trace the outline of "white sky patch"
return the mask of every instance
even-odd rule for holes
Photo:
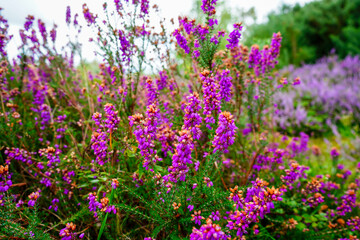
[[[0,0],[0,5],[3,9],[1,13],[9,21],[10,31],[14,36],[7,48],[10,58],[16,57],[18,52],[17,48],[20,44],[19,29],[23,27],[25,19],[28,14],[34,15],[36,19],[40,18],[45,22],[48,32],[52,28],[54,23],[58,25],[57,32],[57,45],[62,46],[68,42],[68,37],[74,37],[75,31],[68,28],[65,22],[65,14],[67,5],[71,7],[72,18],[76,12],[79,14],[78,21],[83,27],[79,39],[83,46],[82,51],[83,58],[90,61],[96,59],[94,55],[94,44],[88,42],[89,38],[97,36],[95,32],[86,26],[82,12],[82,5],[86,2],[91,12],[97,13],[102,20],[103,18],[102,1],[98,0],[9,0]],[[254,6],[258,18],[258,22],[262,22],[266,20],[267,14],[274,10],[278,9],[282,3],[291,4],[299,3],[302,4],[312,1],[310,0],[225,0],[228,7],[241,8],[247,10]],[[173,0],[150,0],[150,6],[157,4],[161,11],[160,15],[168,20],[174,17],[176,24],[178,15],[187,15],[190,11],[193,5],[193,0],[183,0],[179,1]],[[111,0],[108,3],[109,7],[114,5]],[[151,20],[158,19],[154,16],[151,16]]]

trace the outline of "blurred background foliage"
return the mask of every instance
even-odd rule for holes
[[[277,11],[269,14],[268,21],[264,23],[251,25],[248,29],[246,39],[246,43],[251,42],[255,39],[266,39],[271,33],[280,31],[283,36],[280,65],[285,66],[289,64],[299,65],[302,63],[313,63],[318,59],[328,54],[334,49],[342,59],[348,55],[355,55],[360,54],[360,0],[322,0],[308,3],[301,7],[298,3],[294,6],[284,5]]]
[[[255,43],[261,46],[269,43],[273,32],[281,32],[283,38],[279,64],[279,68],[292,64],[298,66],[304,63],[315,63],[318,58],[328,55],[333,49],[340,58],[344,58],[349,55],[356,55],[360,54],[360,0],[319,0],[308,3],[303,6],[299,4],[291,5],[284,4],[276,11],[269,14],[266,22],[259,23],[255,9],[251,8],[247,10],[231,7],[227,1],[220,1],[217,10],[218,19],[220,19],[218,28],[230,30],[232,27],[230,23],[237,22],[242,22],[246,29],[244,32],[243,40],[246,46]],[[201,0],[195,0],[190,17],[201,16]],[[225,48],[224,42],[221,47]]]

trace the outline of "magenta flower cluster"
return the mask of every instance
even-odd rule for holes
[[[260,46],[254,45],[252,46],[251,51],[249,55],[248,62],[249,68],[254,68],[255,75],[258,76],[261,74],[265,74],[268,71],[274,68],[278,61],[276,60],[280,53],[281,42],[282,38],[280,33],[274,33],[273,36],[270,47],[267,44],[260,52],[259,47]]]
[[[240,237],[247,233],[247,229],[251,223],[258,221],[258,218],[264,218],[265,214],[268,214],[273,207],[274,209],[274,202],[282,200],[282,192],[274,188],[264,188],[269,184],[261,179],[256,179],[258,180],[252,182],[252,187],[248,188],[245,196],[244,197],[242,191],[238,191],[237,187],[234,189],[230,189],[232,193],[229,198],[236,203],[237,210],[229,214],[227,227],[231,230],[236,230],[239,237]]]
[[[198,93],[194,93],[187,97],[187,103],[184,105],[186,106],[184,112],[185,110],[184,121],[184,128],[190,131],[193,138],[194,139],[200,139],[201,135],[201,131],[200,127],[202,122],[202,119],[199,113],[202,107],[201,106],[201,102],[199,98],[199,94]]]
[[[237,128],[235,125],[233,117],[229,112],[221,112],[219,116],[218,128],[216,130],[216,134],[212,143],[214,147],[213,153],[214,151],[214,153],[218,151],[226,153],[228,152],[228,148],[234,143],[235,139],[235,132]]]
[[[202,79],[203,97],[204,109],[203,113],[206,117],[205,118],[205,122],[208,123],[207,127],[210,128],[212,127],[208,124],[212,124],[215,123],[215,119],[213,115],[219,114],[221,109],[221,96],[219,92],[219,88],[220,88],[218,83],[209,71],[205,71],[200,74],[201,81]]]
[[[220,86],[219,92],[221,100],[223,100],[227,102],[231,100],[232,94],[232,78],[230,74],[230,70],[226,69],[227,70],[223,70],[220,74],[217,74],[217,78],[219,83],[219,88]]]
[[[178,180],[183,181],[185,181],[186,175],[189,170],[188,164],[192,164],[192,158],[191,154],[194,147],[193,140],[189,131],[185,129],[182,129],[179,133],[178,143],[176,146],[175,152],[173,155],[172,160],[172,164],[173,165],[168,168],[169,174],[163,177],[166,183],[167,182],[172,182],[176,183]]]
[[[142,156],[144,157],[143,167],[144,167],[148,170],[150,165],[154,164],[158,161],[163,160],[157,155],[157,151],[155,148],[155,141],[157,138],[157,127],[159,123],[160,116],[159,111],[155,102],[147,107],[147,115],[144,120],[142,114],[136,114],[129,117],[130,126],[135,126],[135,130],[132,132],[135,136],[138,143],[138,147]],[[153,169],[150,170],[153,171]]]
[[[227,39],[228,43],[226,46],[228,49],[232,49],[236,47],[238,47],[241,36],[241,32],[243,27],[240,23],[237,23],[233,25],[234,29],[229,35],[229,38]]]
[[[202,0],[202,3],[201,8],[203,12],[207,15],[211,16],[215,14],[216,12],[215,8],[217,1],[218,0]]]

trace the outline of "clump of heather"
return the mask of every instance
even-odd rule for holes
[[[153,17],[160,11],[150,0],[115,1],[103,3],[104,14],[94,11],[84,4],[80,15],[68,6],[64,15],[64,23],[79,34],[61,49],[56,37],[62,34],[55,25],[51,28],[35,16],[27,16],[19,33],[21,41],[16,59],[8,59],[7,44],[12,38],[7,20],[0,17],[0,238],[13,239],[163,239],[306,239],[336,239],[353,238],[359,231],[359,208],[360,164],[355,161],[359,155],[355,148],[338,140],[335,144],[330,137],[322,142],[306,129],[287,127],[310,120],[305,112],[315,106],[324,110],[335,109],[332,113],[335,118],[324,122],[337,134],[336,124],[345,124],[343,113],[354,122],[357,112],[353,107],[358,97],[340,88],[336,90],[352,99],[344,98],[348,105],[331,106],[334,96],[316,103],[296,104],[300,112],[296,119],[282,118],[290,100],[278,101],[278,96],[292,95],[295,99],[309,96],[302,92],[304,84],[316,91],[316,78],[328,78],[330,84],[346,79],[342,84],[353,83],[352,90],[356,92],[356,56],[340,61],[333,58],[317,63],[318,69],[303,67],[304,73],[297,69],[284,74],[273,72],[278,62],[282,38],[281,33],[274,33],[269,43],[261,48],[257,45],[247,46],[242,43],[243,26],[235,22],[231,31],[219,30],[216,9],[217,0],[201,0],[202,18],[179,17],[179,28],[169,30],[165,19]],[[79,64],[81,44],[76,40],[84,27],[91,28],[95,34],[89,41],[100,60],[93,65]],[[327,73],[317,75],[322,67],[326,68]],[[315,80],[309,82],[308,75]]]
[[[76,225],[71,222],[72,223],[67,223],[65,228],[61,230],[59,234],[61,238],[61,240],[69,240],[82,239],[84,237],[84,233],[79,234],[75,232],[74,232],[76,228]],[[78,237],[76,236],[79,235]]]
[[[221,227],[217,224],[213,223],[211,219],[207,219],[206,222],[206,224],[202,225],[200,229],[199,230],[194,227],[193,231],[190,236],[190,238],[191,240],[206,239],[228,239],[228,237],[222,230],[221,232]]]
[[[223,71],[220,75],[218,75],[219,80],[218,80],[220,88],[219,92],[220,96],[221,99],[228,102],[229,101],[231,100],[232,88],[232,78],[228,69],[224,70]]]
[[[200,127],[202,123],[202,118],[199,113],[201,109],[201,104],[198,93],[194,93],[187,97],[187,101],[185,109],[184,122],[184,128],[190,131],[194,139],[200,139],[201,135],[201,131]]]
[[[221,100],[221,96],[219,92],[219,84],[211,74],[210,72],[206,70],[206,71],[202,72],[201,75],[202,86],[203,90],[204,104],[204,109],[203,113],[206,117],[205,116],[205,121],[207,124],[207,128],[211,128],[210,124],[214,124],[215,120],[214,115],[216,115],[220,113],[221,105],[220,106]]]
[[[243,195],[243,191],[239,191],[237,185],[234,189],[230,189],[231,193],[228,200],[234,201],[237,209],[234,213],[230,213],[227,227],[231,230],[236,230],[236,235],[240,237],[247,233],[247,229],[252,222],[257,222],[259,217],[264,218],[265,214],[270,213],[270,210],[275,207],[274,202],[282,200],[282,192],[278,189],[273,188],[268,188],[268,183],[260,179],[255,179],[257,180],[252,182],[252,186],[247,189],[246,195]],[[241,211],[237,210],[239,209],[244,209]]]
[[[358,93],[359,85],[359,69],[353,67],[359,64],[359,56],[349,56],[342,60],[335,55],[320,59],[317,63],[296,68],[292,66],[283,69],[280,74],[286,74],[288,79],[294,79],[298,77],[302,80],[296,87],[285,92],[275,94],[274,99],[278,109],[277,114],[274,115],[274,119],[277,125],[282,128],[306,129],[307,131],[326,132],[332,132],[337,133],[340,126],[344,123],[343,119],[347,118],[352,119],[349,124],[356,124],[359,117],[359,97]]]
[[[182,181],[185,181],[186,175],[189,170],[188,164],[192,164],[192,158],[191,154],[194,147],[193,140],[189,131],[185,129],[184,129],[179,132],[178,144],[176,146],[175,152],[172,158],[172,164],[169,168],[169,175],[165,176],[164,175],[164,180],[167,181],[175,182],[175,184],[178,180]]]
[[[218,128],[216,130],[216,134],[212,143],[213,143],[214,147],[214,152],[219,151],[226,153],[229,152],[228,147],[232,145],[234,143],[235,137],[235,132],[237,128],[234,123],[233,116],[228,112],[221,112],[219,116]]]
[[[138,143],[138,147],[141,154],[144,158],[143,166],[148,170],[150,166],[154,164],[158,161],[163,160],[157,155],[157,151],[155,148],[155,144],[157,129],[159,118],[159,111],[155,102],[147,107],[147,115],[145,119],[141,114],[136,114],[129,117],[130,125],[136,128],[133,132],[135,136]],[[152,168],[150,170],[154,171]]]

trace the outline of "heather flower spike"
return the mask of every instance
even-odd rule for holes
[[[219,116],[218,128],[216,130],[216,134],[212,143],[214,146],[214,151],[212,152],[220,151],[226,153],[230,150],[227,149],[234,143],[235,139],[235,134],[237,127],[235,126],[233,116],[228,112],[221,112]]]

